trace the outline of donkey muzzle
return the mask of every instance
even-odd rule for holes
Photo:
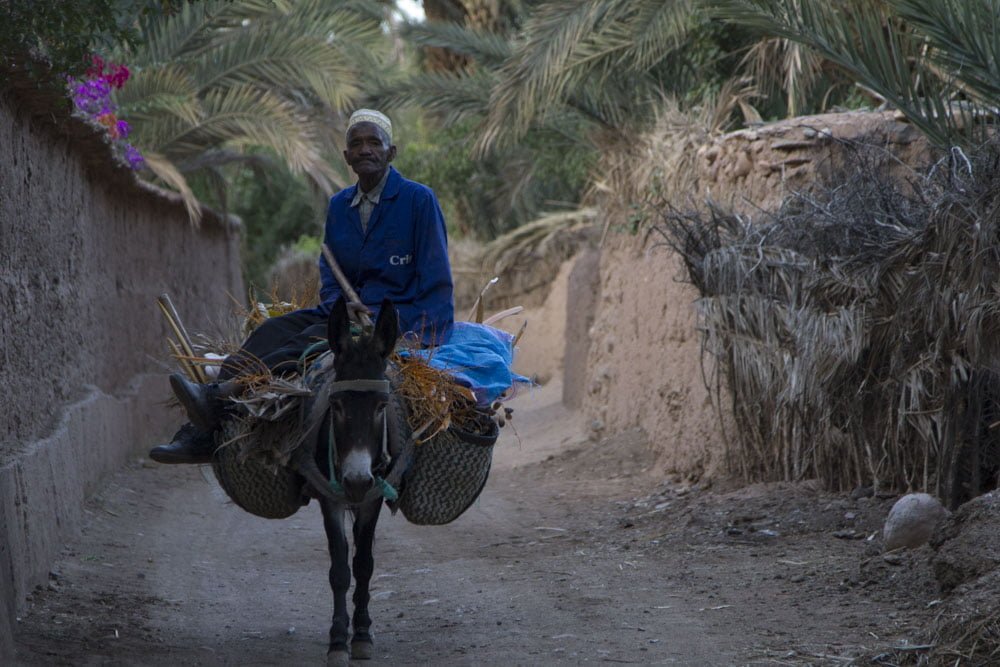
[[[342,468],[342,485],[346,497],[349,502],[361,502],[374,484],[375,479],[372,473],[372,462],[371,455],[364,451],[352,451],[345,458]]]

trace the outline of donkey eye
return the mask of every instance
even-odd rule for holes
[[[342,420],[344,416],[344,411],[342,402],[338,399],[331,399],[330,404],[330,409],[333,415],[338,419]]]

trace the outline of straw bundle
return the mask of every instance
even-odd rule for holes
[[[395,384],[396,393],[402,397],[408,407],[408,421],[419,445],[453,425],[462,430],[473,433],[485,432],[483,421],[484,413],[477,410],[475,397],[470,389],[457,383],[451,374],[433,367],[425,359],[412,355],[404,356],[397,354],[390,359],[399,380]]]
[[[1000,376],[1000,194],[994,186],[1000,173],[1000,147],[989,144],[971,159],[957,150],[922,173],[897,174],[900,167],[879,149],[858,146],[849,171],[832,173],[830,184],[790,197],[778,212],[753,221],[709,205],[706,212],[681,212],[665,204],[660,231],[685,262],[690,279],[703,296],[696,305],[708,352],[719,360],[717,386],[726,386],[738,429],[728,453],[731,467],[748,480],[796,480],[819,477],[837,491],[868,484],[892,490],[927,490],[954,505],[995,486],[1000,457]]]

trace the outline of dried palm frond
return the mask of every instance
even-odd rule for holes
[[[310,430],[311,424],[303,424],[297,412],[303,397],[312,395],[313,391],[307,384],[310,380],[297,376],[275,376],[263,362],[243,352],[233,355],[239,347],[202,334],[196,334],[197,344],[190,344],[184,351],[174,343],[174,359],[190,374],[203,366],[218,365],[228,354],[227,364],[239,364],[233,380],[243,385],[242,393],[228,399],[241,406],[241,418],[245,422],[237,430],[246,441],[241,444],[241,456],[248,455],[247,446],[268,448],[269,438],[260,436],[256,429],[292,429],[301,436]],[[394,378],[395,392],[406,402],[409,425],[419,445],[452,426],[471,433],[480,433],[496,415],[497,408],[478,408],[475,394],[467,387],[459,383],[451,373],[434,367],[413,348],[410,354],[392,354],[389,373]],[[299,304],[286,302],[270,303],[254,302],[251,294],[251,308],[240,307],[241,332],[248,333],[266,319],[301,308]],[[258,452],[270,460],[286,461],[290,451],[274,452]],[[305,359],[305,367],[310,368],[312,360],[325,353],[327,348],[321,346]],[[279,441],[287,443],[289,438],[280,436]],[[404,340],[402,350],[409,343]]]
[[[561,244],[571,244],[578,243],[577,237],[579,232],[585,232],[593,227],[593,223],[597,218],[597,209],[586,207],[569,211],[549,213],[494,240],[485,247],[482,256],[482,264],[496,274],[500,274],[534,258],[547,255]]]
[[[432,367],[425,359],[414,354],[404,355],[395,354],[391,360],[399,379],[394,390],[407,402],[409,426],[416,433],[421,433],[418,443],[427,441],[453,424],[475,432],[478,428],[470,428],[478,419],[475,396],[470,389],[457,383],[449,372]]]
[[[711,205],[706,212],[684,213],[669,207],[659,229],[685,262],[690,279],[703,295],[698,302],[699,326],[705,335],[705,351],[719,360],[738,429],[737,443],[729,453],[732,469],[750,480],[798,480],[817,476],[840,491],[867,484],[895,490],[928,490],[955,504],[990,487],[1000,469],[1000,434],[987,427],[1000,417],[1000,239],[1000,196],[995,190],[1000,144],[989,144],[971,157],[956,150],[922,173],[904,172],[879,149],[854,148],[849,171],[830,174],[832,186],[817,185],[812,193],[796,193],[774,214],[762,214],[755,223]]]

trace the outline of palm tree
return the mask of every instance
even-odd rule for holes
[[[994,113],[1000,101],[1000,0],[842,0],[838,3],[814,0],[707,0],[721,17],[809,47],[847,72],[849,76],[897,108],[939,146],[976,144],[984,138],[982,124],[976,121]]]
[[[382,9],[375,2],[307,0],[218,0],[184,5],[176,14],[158,17],[148,28],[140,47],[116,55],[132,67],[133,77],[115,97],[121,114],[131,123],[134,141],[142,150],[149,170],[162,182],[183,193],[193,220],[197,220],[197,205],[188,180],[195,175],[214,188],[225,206],[223,166],[241,162],[258,163],[266,153],[274,153],[294,174],[305,174],[327,194],[346,181],[346,174],[336,171],[327,158],[340,134],[328,126],[342,122],[342,113],[362,97],[362,77],[379,68],[388,48],[381,29]]]
[[[490,98],[501,66],[512,56],[519,24],[526,14],[524,2],[485,2],[481,0],[455,0],[442,4],[461,20],[433,20],[429,10],[427,22],[405,26],[401,32],[406,42],[420,49],[433,49],[433,57],[400,76],[385,82],[376,98],[379,105],[389,109],[417,108],[426,124],[435,128],[434,145],[426,148],[429,153],[437,152],[463,177],[452,193],[448,183],[434,183],[446,204],[451,200],[455,214],[449,217],[463,229],[487,240],[534,218],[543,208],[562,207],[578,201],[595,148],[580,135],[577,118],[551,116],[549,125],[540,125],[523,141],[469,157],[479,127],[490,112]],[[412,159],[412,153],[405,154],[403,160]],[[440,166],[432,170],[441,175]]]
[[[672,63],[683,61],[678,51],[686,45],[685,38],[698,19],[694,9],[697,0],[549,0],[536,8],[525,21],[514,52],[499,69],[489,102],[490,111],[484,124],[479,146],[483,150],[522,139],[534,125],[569,111],[580,116],[596,127],[613,130],[625,127],[634,119],[652,117],[647,111],[639,111],[666,90],[675,89],[671,82],[685,77]]]

